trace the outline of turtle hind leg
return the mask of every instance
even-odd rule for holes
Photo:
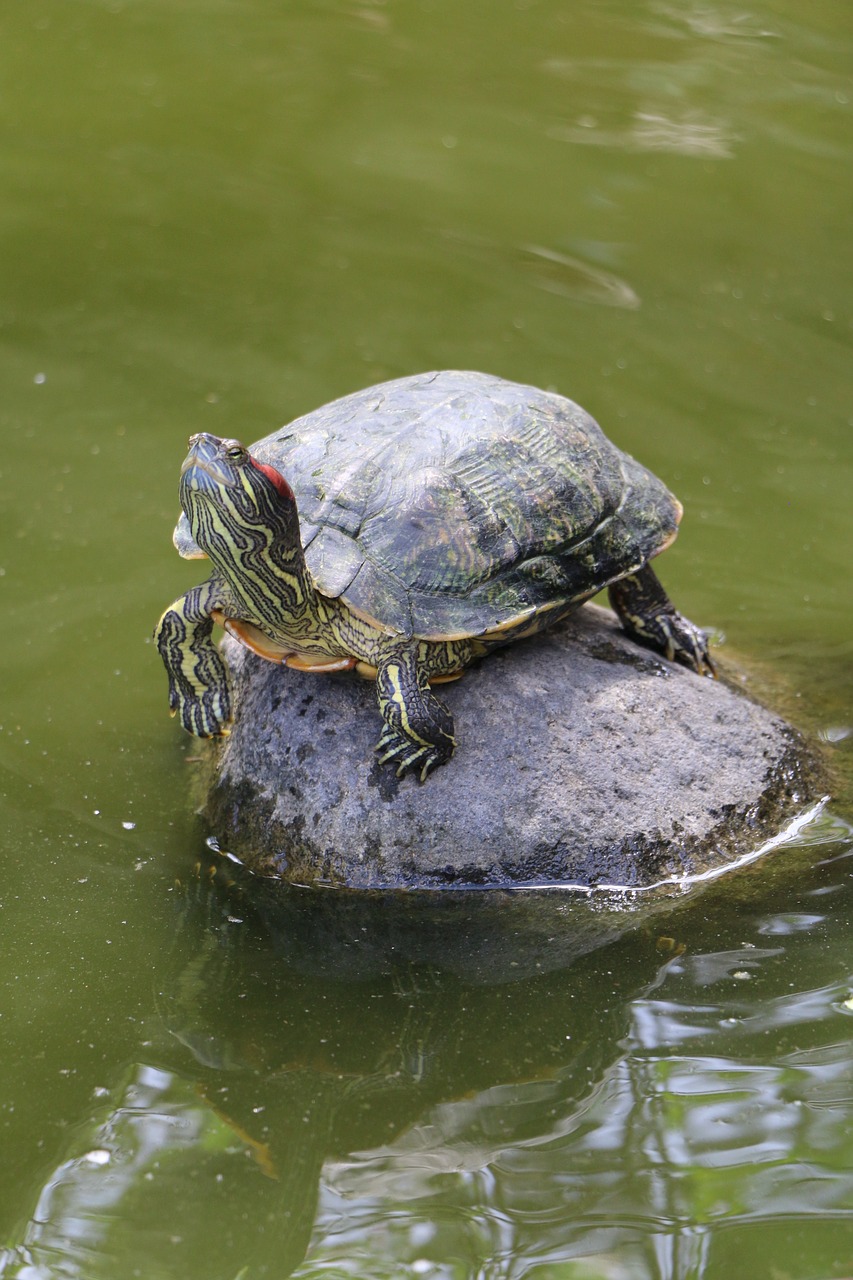
[[[396,647],[380,661],[377,668],[376,683],[379,707],[385,723],[376,748],[380,763],[393,763],[399,778],[410,770],[418,770],[422,783],[434,768],[450,759],[456,746],[452,717],[442,702],[431,692],[426,672],[418,661],[418,646],[417,642]]]
[[[660,652],[670,660],[682,663],[701,675],[715,675],[715,668],[709,653],[708,637],[703,631],[676,610],[656,575],[646,564],[636,573],[612,583],[608,589],[610,602],[627,634],[637,642]]]

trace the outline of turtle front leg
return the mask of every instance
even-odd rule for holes
[[[385,724],[376,748],[381,763],[395,763],[397,776],[401,778],[408,770],[419,769],[422,783],[432,769],[450,759],[456,746],[452,717],[441,701],[431,692],[424,666],[419,661],[419,646],[417,642],[397,647],[378,663],[376,681],[379,706]]]
[[[213,612],[222,606],[221,588],[214,578],[191,590],[177,600],[164,612],[155,629],[154,637],[169,678],[169,707],[172,715],[179,714],[183,728],[198,738],[227,734],[232,712],[231,684],[227,669],[212,639]]]
[[[657,650],[671,660],[679,661],[701,675],[715,675],[715,668],[709,652],[707,635],[675,609],[658,578],[650,566],[646,565],[636,573],[611,584],[608,591],[610,601],[626,633],[637,642]]]

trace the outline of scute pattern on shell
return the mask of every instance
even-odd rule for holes
[[[289,424],[252,446],[252,455],[282,471],[295,491],[308,567],[320,592],[342,600],[389,631],[430,638],[482,635],[533,614],[584,600],[612,581],[635,570],[672,539],[682,510],[659,479],[611,444],[589,414],[564,397],[480,373],[446,371],[399,379],[341,398]]]

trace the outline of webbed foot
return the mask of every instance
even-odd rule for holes
[[[716,676],[715,667],[709,651],[709,642],[706,633],[677,611],[651,568],[647,564],[636,573],[611,584],[608,591],[611,604],[618,616],[626,633],[639,643],[656,650],[669,659],[687,666],[700,675]]]

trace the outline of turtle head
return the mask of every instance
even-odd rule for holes
[[[275,468],[262,464],[237,440],[219,438],[206,432],[190,437],[188,454],[181,469],[180,500],[196,545],[215,563],[224,567],[241,558],[247,548],[260,549],[282,541],[300,546],[295,497],[289,484]]]

